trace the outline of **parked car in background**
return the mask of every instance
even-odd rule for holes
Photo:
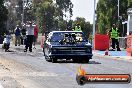
[[[64,59],[68,60],[71,59],[76,62],[84,62],[88,63],[90,59],[92,59],[93,54],[92,53],[92,47],[90,43],[88,41],[83,32],[69,31],[54,31],[49,33],[47,38],[45,42],[45,45],[43,49],[45,57],[46,60],[48,61],[52,61],[53,63],[57,62],[58,59]]]

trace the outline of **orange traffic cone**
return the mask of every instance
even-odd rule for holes
[[[108,52],[108,48],[105,52],[105,55],[109,55]]]

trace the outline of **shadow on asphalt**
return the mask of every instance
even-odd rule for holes
[[[99,62],[93,61],[89,61],[88,65],[89,64],[102,64]]]
[[[56,62],[61,64],[65,63],[69,63],[82,64],[102,64],[99,62],[93,61],[89,61],[89,63],[78,62],[74,62],[71,60],[60,60]]]
[[[19,51],[24,51],[24,49],[22,48],[14,48]]]
[[[7,52],[16,52],[12,50],[7,50],[9,51],[4,51]]]
[[[6,49],[0,48],[2,52],[16,52],[14,50],[10,50],[10,49],[6,51],[4,50]]]

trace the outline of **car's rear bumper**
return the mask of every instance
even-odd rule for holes
[[[49,56],[53,58],[64,59],[69,59],[67,58],[72,59],[79,58],[77,59],[82,58],[87,58],[92,59],[93,54],[49,54]]]

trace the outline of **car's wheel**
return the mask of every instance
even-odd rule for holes
[[[46,59],[46,61],[50,62],[53,61],[49,58],[50,59]]]
[[[80,63],[80,59],[76,59],[78,58],[74,59],[73,58],[73,62],[78,63]]]
[[[53,61],[51,59],[51,58],[45,55],[45,60],[49,62]]]
[[[91,59],[85,58],[83,59],[83,63],[89,63],[89,60]]]
[[[56,63],[57,61],[57,59],[56,58],[52,58],[52,63]]]

